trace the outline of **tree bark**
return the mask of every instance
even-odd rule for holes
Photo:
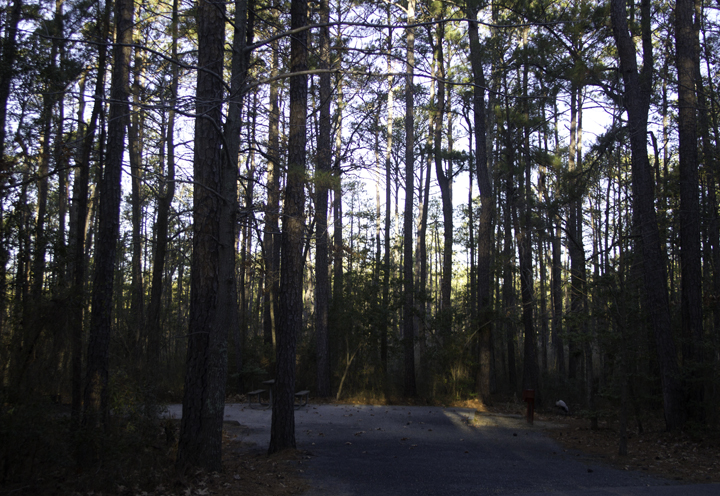
[[[522,316],[524,331],[523,381],[523,389],[531,389],[535,391],[535,404],[542,404],[542,393],[539,389],[539,372],[537,342],[537,334],[535,329],[534,308],[534,287],[532,241],[532,215],[531,156],[530,149],[529,108],[528,99],[523,99],[523,120],[524,124],[522,134],[522,173],[520,179],[522,199],[522,223],[519,227],[516,219],[515,226],[516,236],[519,236],[518,242],[521,282]],[[523,95],[528,96],[528,66],[526,60],[523,66]],[[524,32],[524,43],[527,43],[528,27]]]
[[[22,0],[14,0],[12,5],[5,17],[4,38],[2,39],[0,63],[0,160],[5,161],[5,149],[7,114],[7,105],[10,93],[11,83],[15,73],[14,67],[17,54],[17,30],[22,11]],[[7,265],[9,254],[6,237],[6,224],[3,202],[0,202],[0,330],[5,328],[7,301]]]
[[[700,63],[696,67],[696,79],[698,90],[698,100],[699,108],[704,110],[700,112],[699,122],[703,139],[704,152],[709,162],[708,175],[708,192],[710,216],[708,233],[713,271],[710,287],[714,296],[720,295],[720,216],[718,212],[718,202],[716,181],[719,175],[717,150],[712,144],[710,138],[710,128],[716,144],[720,135],[716,114],[716,96],[712,80],[708,80],[707,89],[707,98],[703,80],[700,74]],[[714,305],[712,322],[713,336],[720,337],[720,309],[719,305]],[[705,57],[706,67],[710,67],[710,46],[703,31],[703,50]]]
[[[388,33],[387,61],[388,77],[388,90],[387,105],[388,109],[386,135],[385,166],[385,205],[383,283],[383,319],[381,327],[381,366],[384,379],[386,378],[388,367],[388,331],[390,323],[390,304],[391,242],[390,238],[391,230],[391,207],[392,197],[391,182],[392,160],[393,127],[394,111],[393,113],[394,99],[391,55],[392,43],[392,28],[389,28]],[[388,5],[388,25],[390,15]]]
[[[71,425],[75,428],[79,427],[82,407],[82,361],[83,315],[85,307],[86,262],[85,251],[88,208],[90,157],[97,127],[97,123],[103,104],[102,97],[105,79],[110,12],[109,3],[97,22],[97,35],[102,42],[98,44],[98,70],[94,90],[95,100],[89,123],[85,126],[79,123],[79,134],[82,139],[73,186],[73,200],[71,210],[71,222],[69,247],[71,262],[68,276],[71,281],[70,304],[68,322],[70,328],[71,356]]]
[[[224,194],[228,186],[225,181],[226,159],[223,155],[222,116],[220,103],[223,99],[223,67],[225,35],[225,3],[214,0],[200,0],[197,12],[198,36],[198,63],[194,152],[193,233],[190,311],[183,409],[176,465],[180,472],[186,472],[192,468],[203,468],[210,471],[221,471],[221,457],[222,423],[224,411],[227,367],[227,295],[234,285],[234,279],[227,280],[226,253],[234,248],[234,240],[229,247],[223,244],[228,241],[225,227],[220,223],[227,218]]]
[[[678,139],[679,143],[680,221],[681,287],[682,354],[689,400],[687,410],[687,415],[699,421],[703,421],[703,381],[702,377],[703,319],[699,189],[697,123],[698,118],[695,79],[697,73],[699,38],[694,24],[695,0],[677,0],[675,8],[675,23],[676,57],[678,76]]]
[[[171,70],[170,102],[168,113],[168,121],[166,133],[167,159],[167,167],[165,176],[162,180],[163,184],[162,192],[158,199],[157,214],[154,231],[156,236],[153,263],[150,300],[148,308],[146,324],[148,328],[146,332],[148,341],[147,362],[147,368],[151,377],[156,375],[159,363],[161,338],[160,315],[163,287],[163,277],[167,251],[169,214],[175,190],[175,144],[174,140],[175,118],[175,107],[177,103],[179,72],[179,67],[177,63],[172,63]],[[171,50],[171,60],[177,60],[178,25],[179,21],[178,6],[179,0],[173,0],[171,26],[172,45]]]
[[[110,115],[108,128],[107,157],[100,187],[99,224],[96,244],[95,271],[92,298],[92,310],[85,382],[83,423],[88,426],[95,426],[101,418],[105,424],[108,414],[108,391],[109,343],[112,326],[113,285],[119,227],[122,161],[127,120],[129,111],[128,103],[129,93],[129,72],[132,38],[134,6],[132,0],[117,0],[115,13],[116,31],[116,43],[113,56],[114,61],[112,74]]]
[[[443,124],[445,109],[445,70],[443,45],[445,33],[445,23],[439,23],[436,28],[437,39],[435,49],[437,88],[435,110],[433,114],[434,148],[433,153],[437,178],[441,193],[443,217],[443,260],[441,282],[441,299],[440,329],[444,332],[450,332],[452,325],[451,300],[452,288],[453,219],[452,190],[452,175],[444,173],[442,144],[443,132]],[[445,16],[441,14],[441,18]]]
[[[475,164],[481,203],[478,231],[477,264],[478,335],[478,346],[479,376],[477,380],[479,399],[487,404],[491,390],[491,377],[492,301],[491,269],[493,258],[493,223],[495,207],[490,170],[488,164],[485,113],[485,78],[482,63],[482,48],[479,41],[477,20],[478,8],[476,2],[468,1],[466,5],[467,16],[470,20],[469,25],[470,56],[474,82],[473,97],[475,140]],[[513,361],[511,379],[514,388],[514,346],[508,359]],[[510,340],[508,346],[513,347]]]
[[[513,229],[511,212],[512,208],[511,202],[514,195],[513,175],[510,171],[505,181],[506,201],[503,211],[503,226],[504,230],[503,253],[502,259],[503,263],[502,308],[505,332],[509,390],[515,392],[518,386],[515,344],[515,334],[516,295],[513,282],[514,278],[515,256],[512,233]]]
[[[661,378],[666,425],[668,430],[676,430],[682,427],[685,421],[682,390],[676,350],[671,331],[666,267],[661,245],[654,203],[654,189],[653,176],[647,153],[647,122],[652,83],[652,68],[653,64],[650,11],[650,0],[641,0],[641,19],[643,54],[643,70],[638,74],[635,46],[628,30],[626,3],[622,0],[611,0],[611,15],[613,31],[617,46],[624,85],[624,105],[628,113],[628,121],[632,158],[633,207],[639,235],[643,259],[646,311],[650,318],[656,341]]]
[[[131,303],[128,334],[130,349],[138,359],[141,355],[140,341],[143,336],[145,311],[144,284],[142,267],[143,251],[142,214],[144,198],[141,192],[143,173],[142,161],[143,151],[143,134],[142,127],[144,123],[143,111],[141,107],[141,81],[144,61],[141,53],[139,49],[135,53],[133,72],[133,85],[132,89],[133,107],[127,123],[128,144],[131,172],[131,213],[132,235],[131,284]]]
[[[279,132],[280,113],[278,99],[279,81],[274,81],[270,84],[269,93],[269,103],[270,107],[268,135],[268,147],[267,200],[265,212],[264,252],[265,274],[264,335],[264,341],[266,345],[272,345],[272,356],[274,361],[278,315],[279,269],[280,261],[279,211],[280,207],[280,165]],[[271,77],[279,75],[279,44],[276,39],[271,45],[272,56],[271,63]],[[274,6],[277,11],[279,0],[274,0]]]
[[[316,242],[316,314],[317,396],[322,397],[329,397],[331,393],[330,381],[331,375],[329,356],[328,321],[330,290],[328,256],[329,239],[327,226],[328,200],[328,189],[331,173],[331,121],[330,110],[331,88],[331,76],[328,71],[320,75],[320,114],[317,144],[317,169],[315,182],[316,194],[316,227],[317,231]],[[329,27],[324,26],[320,28],[320,69],[330,69],[330,46]],[[329,23],[329,9],[328,0],[320,0],[320,24]]]
[[[415,28],[411,26],[415,21],[415,10],[416,0],[409,0],[407,5],[406,50],[407,57],[406,70],[406,91],[405,134],[406,138],[405,161],[405,194],[403,268],[403,336],[404,362],[404,391],[406,396],[413,397],[417,395],[415,375],[414,340],[414,312],[413,255],[413,224],[414,190],[414,97],[413,79],[415,60],[414,48],[415,42]]]
[[[280,315],[277,341],[275,394],[272,409],[271,436],[269,447],[270,454],[289,448],[296,448],[294,406],[296,340],[302,329],[303,245],[305,230],[305,215],[304,211],[305,193],[307,94],[307,75],[295,75],[290,78],[290,112],[288,154],[288,171],[283,214],[281,279],[280,284]],[[294,34],[291,40],[291,72],[305,71],[307,67],[307,31]],[[307,0],[291,0],[291,29],[304,27],[307,22]]]
[[[578,126],[579,114],[578,109],[581,105],[579,95],[581,90],[574,82],[571,86],[571,107],[570,140],[568,155],[568,168],[574,179],[572,198],[569,205],[567,236],[567,247],[570,258],[571,279],[570,292],[570,312],[572,319],[569,324],[568,335],[569,361],[568,379],[576,379],[581,371],[583,351],[578,343],[584,338],[582,330],[585,326],[585,307],[584,303],[585,291],[585,257],[582,233],[582,214],[581,210],[582,194],[579,189],[578,178],[580,173],[576,160],[578,153]]]
[[[423,171],[421,170],[418,194],[421,202],[419,216],[417,223],[417,231],[416,250],[414,263],[417,276],[417,292],[421,303],[416,310],[414,327],[419,347],[420,368],[422,371],[422,358],[425,350],[426,330],[426,322],[430,315],[429,305],[430,301],[427,292],[428,269],[427,258],[427,223],[429,207],[430,187],[432,172],[432,155],[428,154],[427,159],[427,173],[423,181]],[[429,127],[429,142],[432,141],[433,128],[432,123]],[[431,88],[431,100],[433,91]]]
[[[342,192],[342,175],[341,164],[342,156],[340,152],[342,145],[342,123],[344,103],[344,98],[342,81],[340,78],[337,82],[337,97],[335,147],[336,152],[334,159],[332,184],[333,182],[333,248],[334,254],[333,261],[332,316],[335,328],[339,326],[343,315],[344,281],[344,264],[343,217]]]

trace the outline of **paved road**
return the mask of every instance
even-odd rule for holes
[[[720,484],[686,485],[650,476],[642,472],[617,470],[603,465],[597,460],[572,451],[566,451],[545,435],[540,425],[529,427],[521,420],[509,417],[481,415],[471,426],[475,414],[474,410],[458,408],[385,406],[312,405],[296,411],[296,436],[298,448],[313,455],[305,463],[312,487],[307,496],[501,495],[512,494],[556,496],[656,495],[720,496]],[[241,442],[265,450],[269,441],[270,411],[233,404],[226,407],[226,420],[238,420],[243,426]],[[176,405],[169,408],[171,414],[180,417],[180,407]]]

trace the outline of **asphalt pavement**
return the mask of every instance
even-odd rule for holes
[[[305,496],[506,495],[513,494],[555,496],[567,495],[618,496],[656,495],[661,496],[720,496],[720,484],[690,485],[653,476],[643,472],[615,469],[603,464],[602,460],[563,448],[545,435],[542,421],[530,426],[518,417],[481,414],[476,420],[474,410],[459,408],[391,406],[310,405],[295,411],[297,448],[307,453],[303,467],[312,487]],[[247,404],[228,404],[225,411],[225,421],[238,421],[242,427],[238,441],[250,449],[266,450],[269,442],[271,414],[269,409],[249,408]],[[168,407],[169,414],[179,418],[182,412],[179,404]]]

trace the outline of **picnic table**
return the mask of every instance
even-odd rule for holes
[[[273,389],[276,381],[272,378],[271,380],[263,381],[262,384],[266,385],[268,389],[258,389],[246,393],[250,407],[252,407],[253,402],[253,398],[256,398],[257,403],[261,406],[271,407],[273,403]],[[302,390],[294,393],[295,407],[296,409],[307,405],[309,398],[309,390]],[[268,392],[269,399],[268,403],[263,403],[261,395],[266,392]]]

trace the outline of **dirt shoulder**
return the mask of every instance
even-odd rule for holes
[[[628,442],[628,456],[618,456],[619,438],[619,422],[603,421],[597,430],[592,430],[588,419],[570,417],[557,420],[566,426],[547,430],[548,435],[559,443],[567,450],[577,450],[597,457],[611,465],[624,470],[642,470],[658,476],[685,482],[700,483],[720,482],[720,445],[717,434],[700,439],[686,432],[670,433],[664,431],[660,422],[649,422],[640,435],[636,429],[630,432]]]
[[[536,426],[543,428],[548,436],[558,442],[566,451],[589,455],[608,465],[624,470],[638,470],[669,479],[690,483],[720,483],[720,433],[713,431],[669,433],[665,431],[662,419],[646,419],[643,424],[643,430],[641,434],[636,424],[628,426],[628,456],[619,456],[620,427],[618,419],[600,420],[598,429],[593,430],[589,419],[576,416],[567,416],[551,411],[535,412]],[[479,412],[512,415],[525,421],[523,407],[516,404],[505,404],[490,408],[478,407]]]

